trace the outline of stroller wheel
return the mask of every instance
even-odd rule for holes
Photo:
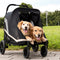
[[[38,51],[38,45],[33,45],[35,46],[32,46],[33,51],[36,52]]]
[[[25,47],[23,53],[24,51],[24,56],[25,58],[29,58],[30,53],[30,49],[27,47]]]
[[[43,46],[42,46],[41,50],[41,54],[44,58],[47,54],[47,47]]]
[[[5,43],[3,39],[0,44],[1,46],[0,45],[0,50],[1,54],[4,54],[5,52]]]

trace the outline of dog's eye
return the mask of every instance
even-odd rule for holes
[[[40,32],[42,31],[40,30],[39,30]]]
[[[25,25],[24,23],[23,25]]]
[[[30,25],[28,24],[27,24],[28,26]]]
[[[37,32],[37,30],[34,31]]]

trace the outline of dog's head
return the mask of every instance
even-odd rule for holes
[[[22,21],[20,22],[19,22],[17,26],[19,29],[20,31],[22,29],[26,34],[30,28],[33,27],[31,23],[26,21]]]
[[[41,27],[35,26],[34,26],[32,30],[33,32],[33,36],[38,42],[40,40],[43,35],[43,29]]]

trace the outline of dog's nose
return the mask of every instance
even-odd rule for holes
[[[27,27],[25,27],[25,30],[27,30]]]
[[[38,37],[40,37],[40,34],[38,34]]]

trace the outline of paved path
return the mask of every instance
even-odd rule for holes
[[[49,54],[45,57],[44,58],[41,56],[39,51],[37,52],[30,52],[30,58],[28,59],[24,58],[23,53],[23,51],[6,51],[4,55],[1,55],[0,53],[0,60],[60,60],[60,52],[53,52],[51,51],[47,53]]]

